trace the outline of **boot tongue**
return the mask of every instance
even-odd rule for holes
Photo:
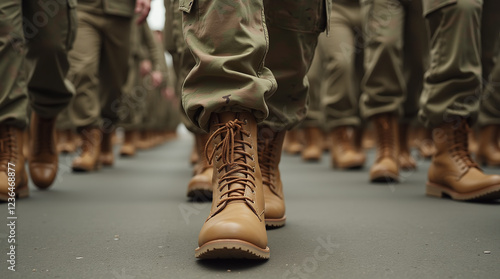
[[[246,159],[244,155],[237,153],[237,151],[245,151],[244,144],[237,143],[236,140],[241,140],[242,138],[241,133],[239,133],[235,136],[234,157],[234,161],[230,163],[226,166],[226,172],[230,172],[238,169],[243,170],[246,168],[241,165],[246,164]],[[245,195],[246,186],[243,184],[235,182],[237,183],[232,183],[228,185],[228,190],[234,190],[229,193],[228,197],[237,197]],[[236,177],[247,178],[246,174],[236,171],[231,174],[232,177]],[[233,202],[246,202],[243,200],[237,200]]]

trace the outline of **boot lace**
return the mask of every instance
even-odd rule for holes
[[[0,137],[0,170],[4,172],[7,168],[8,164],[12,159],[16,159],[17,155],[15,151],[16,143],[15,135],[13,131],[10,127],[2,126],[1,125],[0,130],[1,139]]]
[[[246,163],[246,158],[254,160],[253,156],[245,151],[245,147],[253,148],[249,142],[235,138],[239,135],[251,136],[249,132],[243,129],[245,122],[238,120],[234,120],[221,124],[217,124],[218,128],[209,138],[205,147],[205,152],[208,163],[212,164],[214,159],[217,161],[222,160],[222,165],[216,170],[219,173],[224,170],[226,171],[219,179],[217,190],[221,193],[224,188],[227,189],[222,194],[223,198],[218,202],[217,207],[227,202],[241,200],[251,204],[255,203],[252,199],[244,194],[247,186],[254,192],[256,187],[255,182],[254,168]],[[219,135],[223,137],[222,141],[214,147],[210,155],[208,153],[210,142]],[[221,150],[220,156],[215,156],[216,150]],[[231,187],[235,184],[243,186]],[[250,206],[255,213],[253,206]]]
[[[50,144],[52,135],[53,128],[50,119],[49,121],[42,119],[39,120],[39,125],[36,129],[35,135],[31,135],[34,139],[34,144],[33,149],[34,155],[45,153],[54,154],[55,152]],[[39,133],[40,130],[44,132]]]
[[[392,157],[393,155],[391,151],[392,151],[395,145],[394,138],[392,135],[392,131],[390,131],[391,127],[389,126],[391,126],[388,120],[384,120],[378,125],[380,125],[380,129],[375,129],[377,134],[379,153],[379,158],[386,157]]]
[[[454,135],[452,140],[450,143],[450,149],[452,156],[456,158],[460,162],[462,162],[464,168],[478,168],[479,170],[479,165],[472,159],[470,153],[468,149],[468,139],[469,127],[464,119],[460,124],[461,125],[453,130]]]
[[[274,171],[274,167],[276,159],[272,151],[276,148],[275,143],[272,139],[265,139],[263,142],[263,147],[259,149],[258,155],[259,157],[259,165],[261,170],[262,178],[263,185],[270,187],[273,191],[276,190],[276,186],[273,181]]]

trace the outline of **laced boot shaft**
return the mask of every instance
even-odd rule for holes
[[[440,197],[447,196],[457,200],[466,200],[495,199],[500,198],[500,176],[496,175],[485,175],[471,156],[469,150],[468,136],[469,130],[466,120],[462,119],[459,123],[446,123],[437,128],[433,132],[434,140],[437,152],[433,158],[428,172],[427,195]]]
[[[81,132],[82,143],[81,152],[80,156],[76,157],[73,161],[72,166],[73,171],[78,171],[85,172],[99,169],[100,165],[100,159],[99,161],[100,154],[102,135],[100,129],[88,127],[89,128],[84,128]]]
[[[209,164],[213,164],[213,191],[211,212],[201,230],[195,255],[200,258],[269,258],[264,218],[264,198],[261,173],[258,162],[257,145],[257,125],[254,116],[249,113],[236,113],[226,112],[218,114],[213,114],[210,122],[211,134],[205,147],[205,155]]]
[[[110,132],[103,132],[102,135],[100,157],[99,159],[101,164],[107,166],[111,166],[114,164],[113,143],[112,139],[115,134],[114,130]]]
[[[375,182],[395,182],[399,181],[398,146],[398,131],[397,118],[394,114],[385,113],[374,116],[373,120],[375,128],[377,141],[377,153],[376,160],[370,171],[370,181]]]
[[[193,199],[203,201],[210,200],[212,195],[212,188],[213,166],[208,161],[206,154],[212,152],[211,145],[207,145],[210,134],[195,134],[195,149],[199,151],[199,157],[198,161],[194,167],[194,175],[191,179],[188,186],[187,196]],[[209,149],[206,151],[205,149]]]
[[[315,127],[308,127],[304,129],[305,139],[306,144],[302,152],[302,159],[306,161],[320,161],[323,149],[323,133],[319,128]]]
[[[42,118],[35,112],[32,113],[30,128],[30,132],[29,169],[32,180],[38,188],[45,189],[51,185],[57,176],[58,164],[58,154],[56,145],[55,122],[56,118]]]
[[[333,129],[331,133],[332,142],[331,151],[331,155],[332,165],[334,168],[347,169],[361,168],[364,165],[366,158],[365,154],[359,149],[361,148],[356,148],[355,143],[356,138],[354,137],[352,128],[347,126],[340,126]]]
[[[399,126],[399,166],[404,170],[412,170],[416,169],[416,162],[412,155],[411,154],[409,142],[408,138],[409,134],[410,126],[406,123],[400,123]]]
[[[285,213],[285,205],[282,182],[280,174],[279,165],[281,157],[281,152],[286,131],[277,132],[272,128],[268,126],[261,126],[259,129],[258,144],[259,164],[262,176],[262,182],[264,187],[265,209],[265,215],[266,225],[269,227],[280,227],[285,225],[286,218]]]
[[[9,194],[11,188],[12,190],[12,185],[9,185],[9,178],[13,177],[8,175],[12,173],[13,168],[15,171],[15,184],[14,191],[17,197],[22,198],[27,197],[29,194],[28,181],[25,166],[24,157],[22,153],[23,141],[23,132],[21,129],[8,125],[0,125],[0,201],[7,201],[11,197]]]
[[[495,166],[500,166],[500,146],[498,141],[499,137],[499,125],[488,125],[480,129],[478,149],[476,155],[477,161],[484,165]]]

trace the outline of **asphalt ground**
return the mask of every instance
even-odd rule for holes
[[[187,162],[193,138],[182,132],[178,139],[151,150],[141,152],[133,159],[117,158],[115,166],[90,174],[70,173],[71,155],[61,155],[59,177],[49,191],[39,191],[31,185],[31,197],[16,202],[16,252],[15,272],[8,270],[9,236],[7,204],[0,204],[0,214],[5,224],[0,227],[0,278],[102,278],[123,279],[146,278],[389,278],[500,278],[500,203],[469,203],[426,197],[424,193],[426,172],[430,161],[418,160],[418,171],[402,173],[402,182],[398,184],[372,184],[368,182],[368,169],[374,158],[374,150],[368,151],[368,163],[364,169],[355,171],[340,171],[331,169],[328,153],[317,163],[303,163],[299,157],[284,154],[281,165],[287,208],[287,223],[285,227],[268,231],[271,258],[266,261],[204,261],[195,259],[194,255],[199,231],[210,210],[210,203],[189,202],[186,196],[186,187],[191,175],[191,167]],[[485,168],[486,172],[500,174],[500,169]]]

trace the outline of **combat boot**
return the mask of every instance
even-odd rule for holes
[[[234,258],[269,259],[270,251],[267,245],[267,238],[264,215],[264,197],[261,172],[258,162],[257,145],[257,125],[254,116],[247,112],[237,113],[226,112],[219,114],[212,114],[210,121],[211,136],[208,140],[208,145],[212,145],[213,149],[208,158],[209,163],[213,163],[213,197],[211,211],[200,232],[198,241],[199,246],[195,251],[196,258]]]
[[[419,154],[419,156],[425,159],[429,159],[435,154],[436,150],[434,144],[432,140],[432,134],[431,130],[424,127],[421,127],[417,128],[417,147]]]
[[[102,133],[101,147],[99,160],[102,165],[107,166],[111,166],[114,164],[113,143],[113,139],[112,141],[113,135],[117,134],[113,131],[111,132],[106,132]]]
[[[340,126],[333,129],[330,134],[331,135],[332,143],[330,150],[332,166],[335,168],[344,169],[353,169],[362,168],[366,160],[366,156],[360,149],[356,147],[354,143],[355,139],[349,135],[348,126]]]
[[[400,123],[399,126],[399,158],[398,156],[399,163],[399,167],[404,170],[415,170],[417,166],[415,160],[411,154],[408,137],[409,135],[409,125],[406,123]]]
[[[198,139],[196,139],[197,134],[195,134],[195,141],[192,150],[190,154],[190,164],[194,166],[195,165],[197,164],[200,159],[199,152],[197,144],[198,144]]]
[[[308,127],[304,129],[305,139],[305,146],[302,152],[302,159],[305,161],[319,161],[323,152],[323,133],[319,128],[315,127]]]
[[[373,121],[375,128],[377,144],[377,152],[376,159],[370,170],[370,182],[399,182],[398,149],[398,129],[397,118],[394,114],[385,113],[374,116]]]
[[[58,154],[56,144],[55,122],[57,118],[42,118],[35,112],[33,112],[30,123],[30,147],[28,161],[30,175],[33,182],[39,189],[45,189],[52,185],[57,175],[58,167]]]
[[[208,134],[195,134],[195,150],[199,151],[199,156],[198,161],[195,166],[195,172],[188,185],[187,196],[193,199],[198,200],[210,200],[212,196],[212,187],[213,167],[208,161],[205,150],[207,150],[209,154],[212,150],[211,146],[206,144],[210,135]]]
[[[500,146],[498,140],[500,134],[498,125],[488,125],[480,129],[479,141],[478,148],[476,156],[478,162],[484,165],[489,166],[500,166]]]
[[[282,183],[280,174],[279,165],[281,157],[282,147],[286,131],[277,132],[271,127],[263,125],[258,128],[258,148],[259,164],[262,176],[262,180],[264,192],[265,206],[265,222],[267,227],[280,227],[284,226],[286,221],[285,208],[285,203]]]
[[[124,141],[121,147],[120,151],[120,155],[124,157],[130,157],[135,156],[136,152],[136,144],[138,136],[138,132],[134,130],[130,130],[132,131],[125,131]]]
[[[301,153],[303,149],[303,144],[301,143],[300,134],[301,134],[299,130],[298,129],[295,129],[287,131],[285,138],[284,147],[284,151],[289,154],[296,155]]]
[[[76,150],[75,135],[74,137],[73,131],[69,130],[64,130],[56,131],[57,145],[56,144],[58,153],[74,153]]]
[[[72,165],[73,171],[80,172],[86,172],[99,169],[101,163],[99,159],[100,155],[101,142],[102,138],[102,133],[99,128],[84,128],[81,133],[82,143],[81,154],[73,160]]]
[[[426,191],[426,195],[438,197],[448,196],[455,200],[494,200],[500,198],[500,175],[485,175],[479,167],[473,160],[468,149],[468,124],[464,118],[458,123],[446,123],[433,130],[433,137],[437,151],[431,162],[428,172],[428,179]]]
[[[23,130],[12,126],[2,124],[0,127],[0,201],[9,201],[9,198],[15,198],[10,194],[13,190],[15,196],[22,198],[29,196],[28,180],[25,168],[25,160],[22,153],[23,143]]]

